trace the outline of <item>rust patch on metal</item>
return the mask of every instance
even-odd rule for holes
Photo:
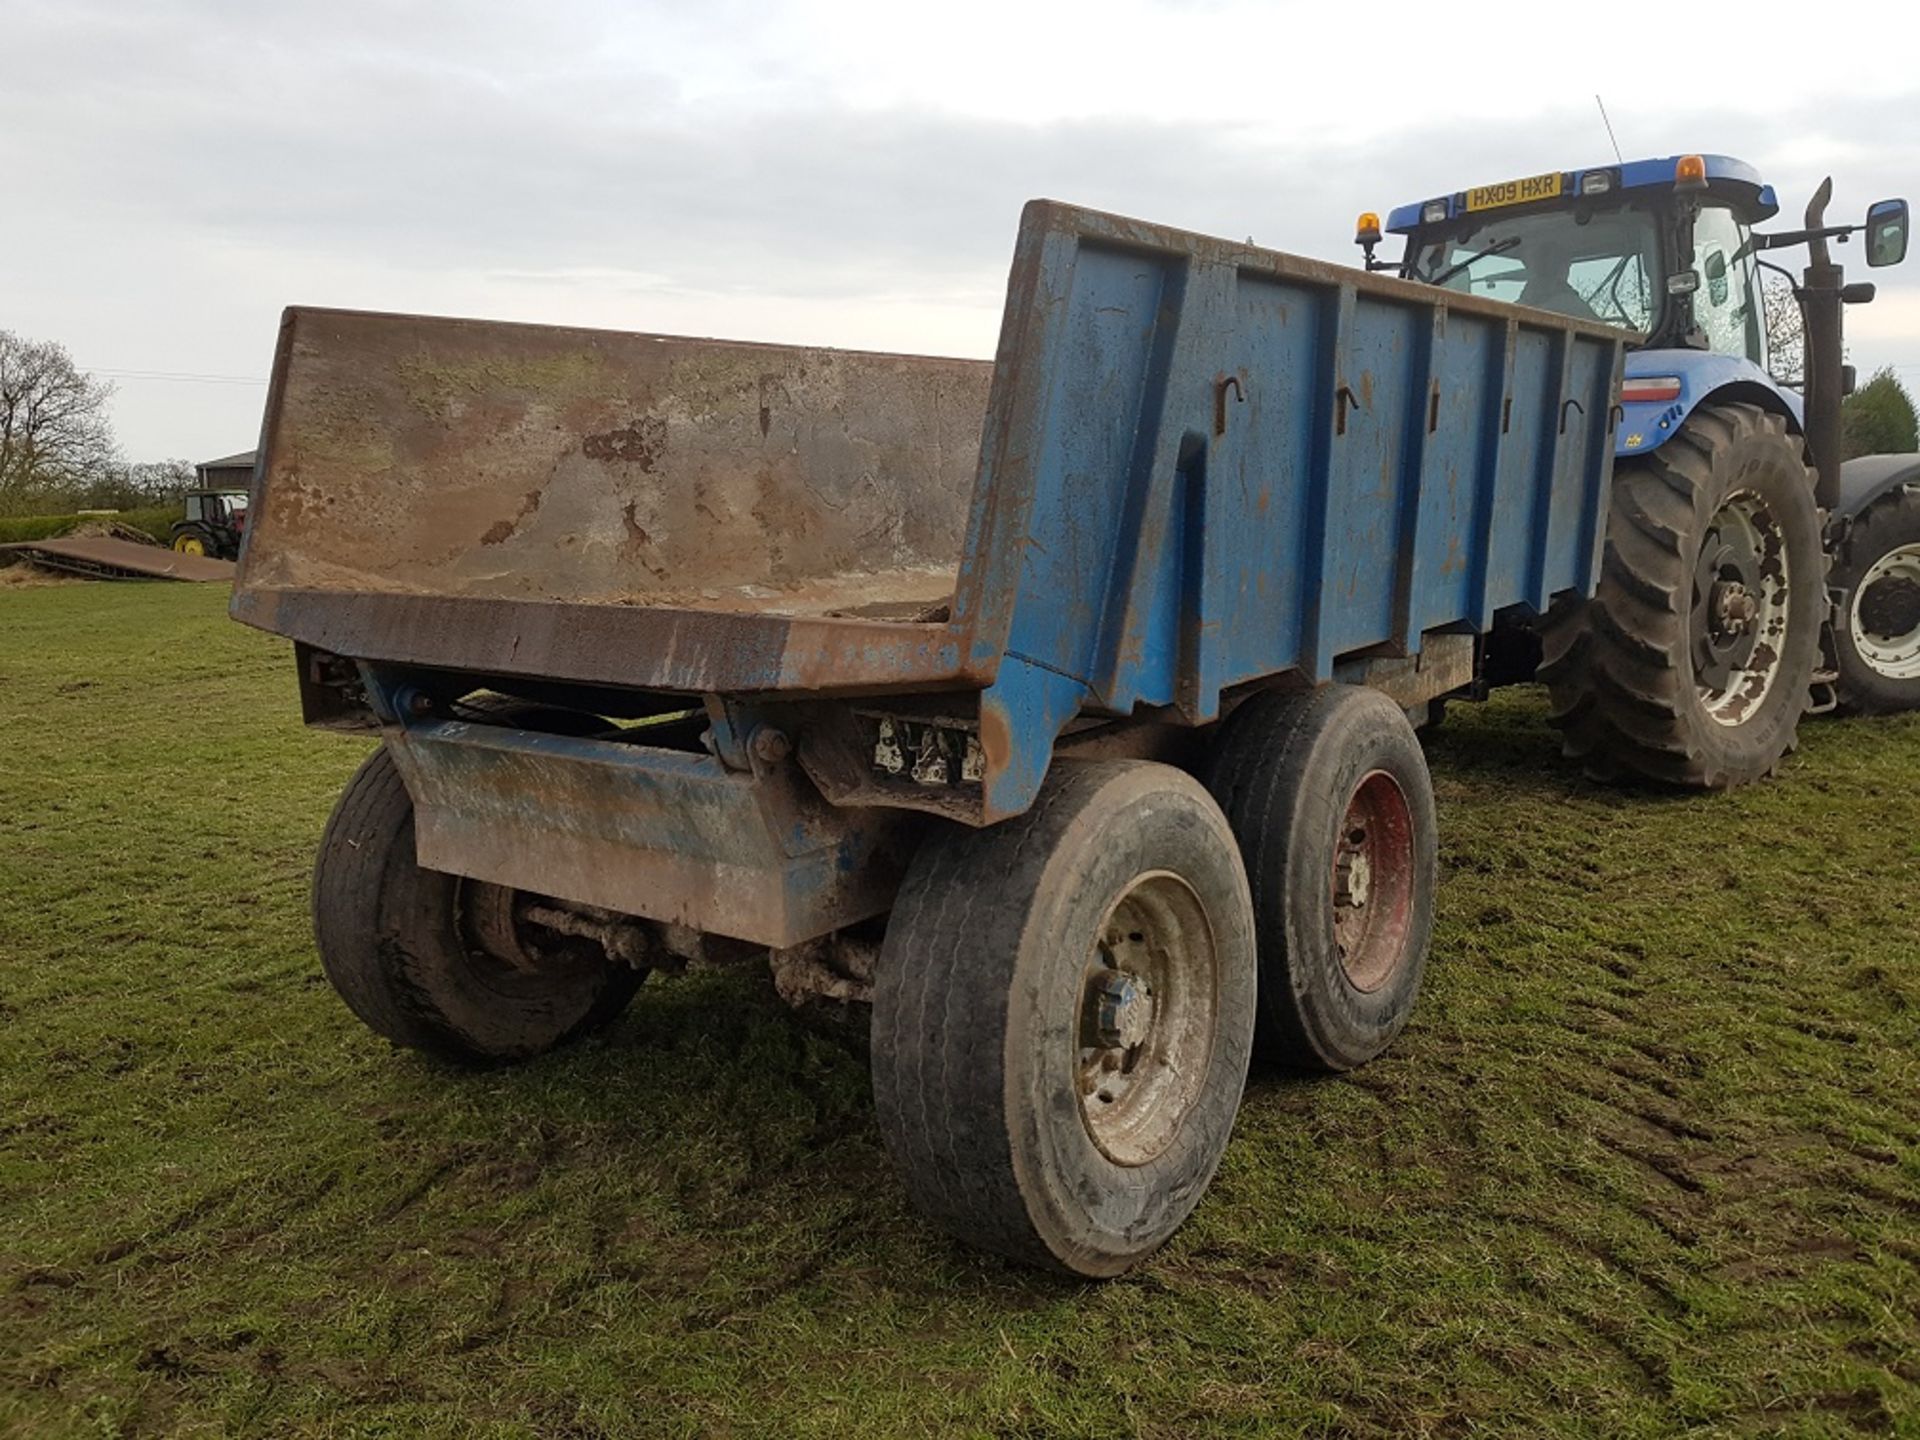
[[[519,512],[510,520],[505,519],[495,522],[480,538],[483,545],[498,545],[515,533],[521,523],[539,509],[542,494],[536,489],[525,493]]]
[[[989,774],[1002,773],[1010,763],[1012,755],[1012,738],[1006,715],[999,706],[989,703],[983,703],[980,710],[979,725],[979,738]]]
[[[586,436],[582,443],[582,453],[589,458],[607,461],[635,464],[643,472],[652,473],[665,447],[667,435],[666,421],[657,417],[645,416],[624,427]]]
[[[630,542],[640,545],[651,544],[651,537],[647,531],[638,521],[635,514],[636,502],[630,502],[623,508],[623,519]]]

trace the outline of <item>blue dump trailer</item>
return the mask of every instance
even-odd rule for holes
[[[336,806],[315,868],[314,913],[322,964],[352,1011],[392,1042],[483,1062],[531,1055],[614,1018],[651,970],[753,959],[790,1001],[869,1015],[877,1118],[906,1190],[930,1216],[970,1243],[1085,1276],[1115,1275],[1153,1251],[1198,1203],[1225,1148],[1257,1036],[1283,1062],[1338,1071],[1378,1055],[1408,1020],[1426,961],[1435,876],[1434,802],[1413,721],[1475,681],[1478,640],[1496,621],[1594,591],[1609,495],[1624,331],[1073,207],[1036,201],[1023,214],[995,361],[976,362],[300,308],[284,317],[233,615],[294,640],[306,721],[381,739]]]

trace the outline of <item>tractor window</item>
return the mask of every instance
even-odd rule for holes
[[[1564,208],[1515,215],[1497,211],[1469,219],[1439,238],[1425,239],[1416,248],[1409,274],[1414,279],[1464,293],[1536,306],[1583,319],[1598,320],[1638,332],[1651,329],[1661,281],[1659,231],[1654,212],[1639,205],[1622,205],[1610,209]]]
[[[1599,319],[1637,331],[1649,330],[1654,310],[1653,273],[1655,269],[1643,251],[1618,256],[1604,255],[1577,260],[1568,267],[1568,283]]]
[[[1757,273],[1749,232],[1725,206],[1709,205],[1701,208],[1694,230],[1695,266],[1700,282],[1694,294],[1694,317],[1713,352],[1752,360],[1757,364],[1765,365],[1761,308],[1758,297]]]

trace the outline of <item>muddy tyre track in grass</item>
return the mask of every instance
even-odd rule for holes
[[[1875,1434],[1920,1422],[1920,854],[1895,817],[1920,810],[1920,721],[1809,723],[1780,780],[1732,795],[1679,798],[1595,787],[1564,770],[1537,694],[1454,708],[1430,747],[1445,847],[1433,961],[1414,1022],[1381,1062],[1340,1080],[1256,1072],[1218,1183],[1185,1232],[1141,1274],[1101,1288],[1064,1285],[964,1253],[916,1221],[884,1163],[859,1048],[797,1027],[753,974],[651,981],[612,1032],[519,1070],[459,1072],[378,1046],[315,979],[305,893],[313,843],[361,748],[298,728],[289,657],[196,591],[76,585],[0,593],[0,718],[11,748],[0,778],[0,1435],[399,1432],[430,1435],[1352,1434]]]

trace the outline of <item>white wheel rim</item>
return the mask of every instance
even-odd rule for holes
[[[1872,586],[1883,581],[1902,581],[1920,586],[1920,543],[1900,546],[1882,555],[1870,566],[1853,589],[1849,605],[1849,626],[1855,651],[1876,672],[1890,679],[1902,680],[1920,677],[1920,618],[1902,633],[1889,635],[1872,632],[1863,618],[1863,600]]]
[[[1134,877],[1110,905],[1083,971],[1075,1035],[1076,1087],[1083,1123],[1095,1146],[1117,1165],[1136,1166],[1148,1163],[1166,1150],[1203,1094],[1219,1020],[1221,960],[1218,941],[1202,900],[1189,883],[1173,872],[1155,870]]]
[[[1734,666],[1719,685],[1695,679],[1703,709],[1718,724],[1732,728],[1744,724],[1769,696],[1779,672],[1781,651],[1787,634],[1791,591],[1790,563],[1782,529],[1764,499],[1754,491],[1739,491],[1728,497],[1713,517],[1707,546],[1713,546],[1716,536],[1757,560],[1739,591],[1744,603],[1751,606],[1751,614],[1741,622],[1750,627],[1753,643],[1745,664]],[[1715,603],[1713,588],[1697,570],[1693,603],[1696,609]],[[1703,547],[1702,566],[1709,559]]]

